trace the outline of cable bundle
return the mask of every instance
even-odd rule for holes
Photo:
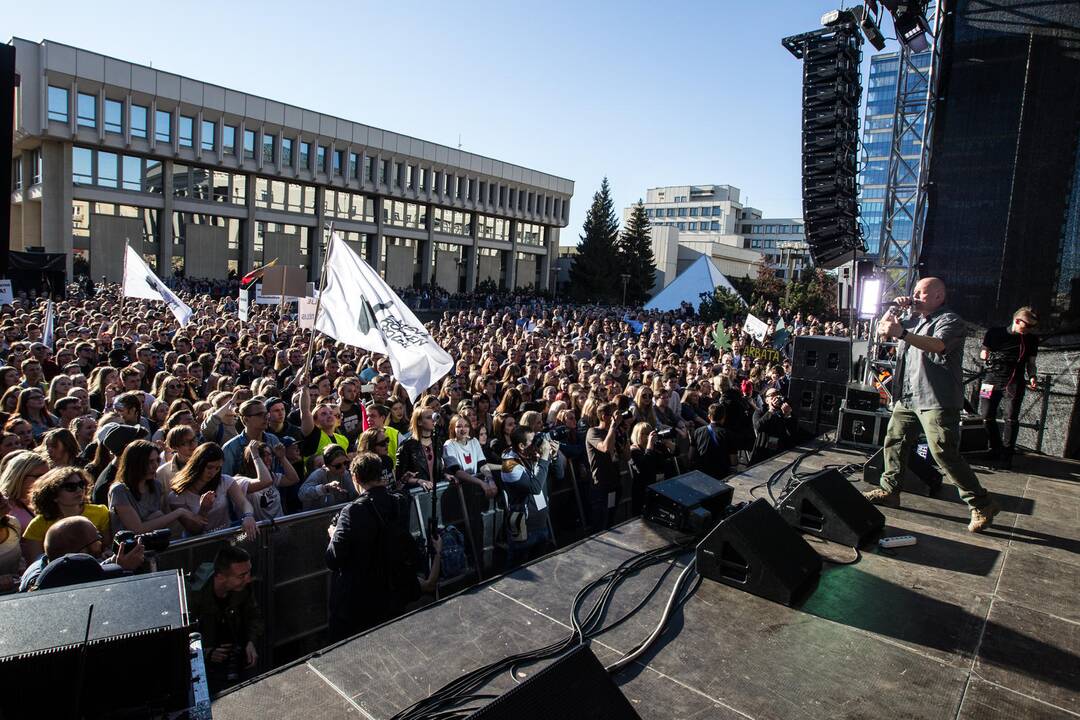
[[[444,686],[425,699],[418,702],[395,715],[391,720],[453,720],[466,717],[478,708],[464,706],[470,703],[492,699],[497,696],[474,693],[477,689],[501,672],[508,670],[516,683],[515,671],[519,666],[559,656],[567,651],[620,625],[639,611],[655,595],[675,565],[673,560],[693,547],[693,540],[674,543],[632,556],[615,568],[587,584],[578,591],[572,604],[570,623],[573,631],[568,636],[545,647],[512,655],[469,672]],[[605,627],[603,623],[616,589],[629,578],[647,568],[665,562],[670,563],[642,600],[626,613]],[[645,652],[662,633],[674,609],[686,601],[696,588],[697,584],[685,590],[687,582],[697,574],[692,560],[679,576],[657,628],[625,657],[608,668],[609,672],[617,672]],[[598,588],[603,588],[583,618],[580,613],[589,595]]]

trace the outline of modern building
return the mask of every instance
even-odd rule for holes
[[[780,278],[798,278],[810,265],[809,248],[805,242],[802,219],[796,218],[764,218],[761,210],[741,204],[741,189],[728,185],[656,187],[647,190],[644,206],[653,228],[653,251],[657,266],[656,290],[663,288],[702,255],[708,255],[722,273],[731,277],[755,276],[763,264],[773,267]],[[633,208],[626,208],[623,213],[624,224]]]
[[[15,38],[16,66],[21,81],[16,97],[11,235],[12,249],[38,248],[69,255],[87,260],[93,277],[119,278],[125,241],[137,247],[161,276],[180,270],[189,277],[223,278],[277,257],[284,264],[306,266],[310,279],[317,280],[328,222],[395,287],[435,282],[450,291],[469,290],[487,280],[502,288],[548,287],[574,187],[573,181],[549,174],[47,40],[39,43]]]
[[[875,258],[879,254],[889,172],[889,160],[894,131],[893,126],[900,72],[899,52],[875,54],[871,58],[863,126],[863,162],[859,177],[860,192],[859,197],[860,212],[868,253]],[[900,169],[902,185],[911,185],[916,182],[922,151],[922,118],[916,121],[913,132],[905,133],[901,155],[905,165]],[[892,229],[893,237],[910,242],[912,227],[910,220],[899,214]],[[925,70],[931,63],[931,52],[913,55],[913,61],[916,66]],[[914,71],[909,70],[909,82],[925,84]]]

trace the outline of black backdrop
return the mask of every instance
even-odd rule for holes
[[[1080,132],[1080,3],[1035,0],[958,0],[944,27],[942,71],[930,175],[928,216],[921,257],[925,274],[942,276],[950,290],[950,303],[965,319],[984,325],[1003,323],[1020,305],[1032,304],[1043,314],[1044,325],[1059,328],[1078,325],[1075,301],[1069,296],[1080,275],[1080,171],[1077,149]]]
[[[27,252],[11,251],[9,257],[10,275],[14,294],[23,291],[28,293],[34,289],[40,294],[51,293],[54,298],[59,299],[66,296],[66,255],[61,253]]]

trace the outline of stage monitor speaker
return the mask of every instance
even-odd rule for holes
[[[842,384],[846,387],[850,379],[851,349],[849,339],[825,336],[795,336],[793,345],[792,378]]]
[[[800,604],[815,588],[822,566],[820,557],[797,531],[791,527],[765,499],[758,499],[727,516],[697,547],[696,558],[698,572],[704,577],[789,606]]]
[[[808,476],[793,486],[791,490],[777,500],[780,515],[792,526],[802,531],[851,547],[860,547],[870,540],[885,527],[885,516],[873,505],[837,469],[826,469]]]
[[[730,505],[733,495],[733,487],[700,471],[692,471],[671,479],[655,483],[646,488],[644,507],[642,515],[645,519],[682,531],[701,536],[717,524]]]
[[[929,496],[936,494],[942,485],[942,474],[933,463],[925,458],[916,451],[912,451],[909,455],[908,465],[901,483],[901,490]],[[863,467],[863,481],[875,486],[879,486],[884,467],[883,450],[879,450],[866,461]]]
[[[0,625],[3,629],[0,662],[0,717],[76,717],[100,718],[145,717],[188,709],[192,682],[189,645],[190,626],[185,586],[179,572],[174,570],[20,594],[0,601]],[[84,654],[83,645],[89,619],[89,635]]]
[[[556,717],[571,720],[640,720],[640,717],[587,645],[579,645],[573,650],[469,716],[469,720],[549,720]]]

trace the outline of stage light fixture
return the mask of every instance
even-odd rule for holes
[[[881,51],[885,48],[886,42],[884,37],[875,21],[874,16],[877,7],[875,2],[873,8],[873,12],[870,11],[869,5],[872,0],[868,0],[866,6],[857,6],[852,8],[852,13],[865,38],[876,50]]]
[[[858,315],[860,319],[872,319],[877,316],[883,287],[883,282],[881,277],[870,276],[862,279],[860,290],[858,310]]]
[[[930,46],[927,34],[931,31],[925,14],[926,6],[925,0],[881,0],[881,4],[892,13],[897,39],[913,52],[926,52]]]

